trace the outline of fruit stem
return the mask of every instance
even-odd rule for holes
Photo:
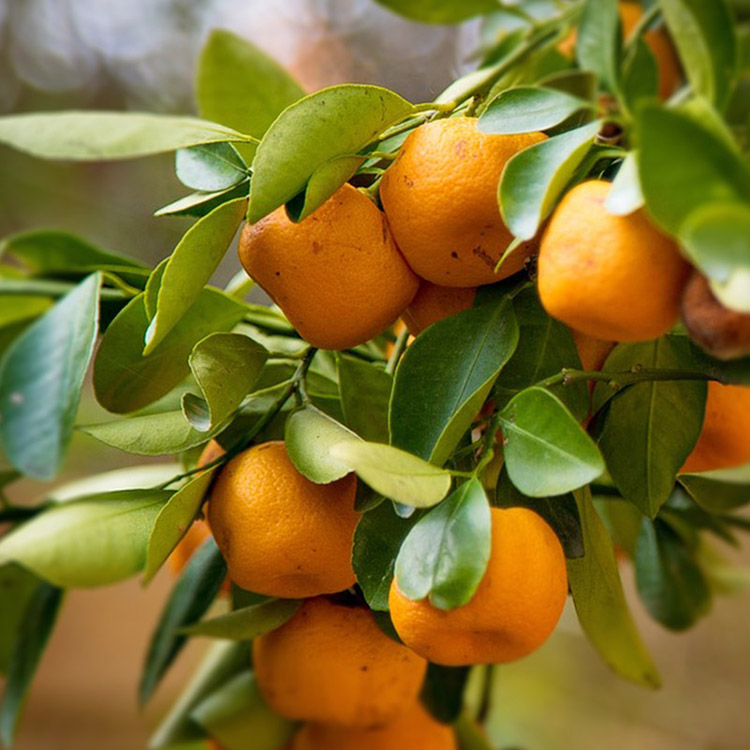
[[[640,382],[659,381],[702,380],[708,381],[713,380],[721,382],[718,378],[702,372],[681,370],[638,369],[616,372],[583,371],[565,368],[558,374],[550,377],[537,383],[536,386],[545,388],[557,385],[568,385],[582,381],[595,381],[608,383],[614,391]]]
[[[414,112],[430,112],[435,111],[441,113],[451,113],[457,107],[457,102],[452,101],[444,103],[440,103],[432,102],[414,105]]]
[[[484,681],[480,705],[477,714],[477,722],[481,725],[485,724],[489,715],[491,708],[494,678],[494,664],[488,664],[485,668]]]
[[[397,365],[407,345],[409,334],[408,330],[406,328],[400,332],[395,342],[393,351],[385,367],[385,372],[390,375],[394,373]]]

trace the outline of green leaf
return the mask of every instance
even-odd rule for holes
[[[186,419],[182,411],[171,411],[132,417],[114,421],[82,426],[77,429],[105,444],[136,455],[153,456],[178,454],[206,442],[210,435],[194,429]]]
[[[168,463],[143,463],[87,476],[55,487],[47,493],[47,500],[61,503],[71,500],[80,500],[96,495],[102,495],[122,490],[135,490],[143,492],[141,488],[159,486],[169,481],[184,468],[176,462]]]
[[[0,296],[0,327],[5,328],[22,322],[26,322],[37,317],[49,309],[53,304],[51,299],[43,296],[29,295],[15,295],[4,297]]]
[[[626,155],[613,182],[605,203],[607,210],[614,215],[623,216],[633,213],[643,207],[645,201],[640,185],[638,161],[639,155],[637,151],[632,151]]]
[[[139,687],[139,701],[142,706],[148,701],[163,676],[185,643],[187,637],[178,633],[179,628],[196,623],[210,606],[226,575],[226,565],[212,537],[209,537],[191,558],[174,587],[157,626],[153,633]]]
[[[196,429],[205,433],[213,430],[233,414],[256,383],[261,374],[269,355],[265,347],[245,335],[229,333],[215,333],[208,336],[196,344],[189,358],[190,369],[202,392],[202,398],[190,393],[183,394],[182,403],[185,416]]]
[[[211,33],[202,51],[198,66],[196,93],[198,108],[202,117],[236,129],[257,138],[261,137],[282,110],[304,95],[304,91],[278,63],[246,40],[226,30],[216,28]]]
[[[204,191],[221,191],[230,188],[247,179],[248,175],[247,167],[243,159],[232,145],[225,143],[217,143],[198,146],[177,150],[175,158],[175,171],[178,178],[184,185],[195,190]]]
[[[84,379],[94,347],[98,325],[100,276],[95,273],[66,295],[52,308],[23,332],[7,349],[0,364],[0,441],[7,456],[14,466],[28,476],[44,480],[52,479],[60,468],[70,440]]]
[[[384,502],[363,514],[355,531],[352,561],[358,583],[371,610],[386,612],[389,608],[388,599],[397,556],[401,545],[419,516],[415,514],[408,519],[401,518],[395,513],[392,503]]]
[[[654,518],[673,490],[676,475],[694,447],[701,430],[708,386],[703,381],[650,381],[633,385],[615,395],[610,401],[598,442],[613,481],[624,497],[634,503],[644,515]],[[638,367],[673,370],[692,369],[693,361],[686,337],[666,336],[652,342],[618,346],[608,359],[605,370],[625,371]],[[607,385],[599,385],[597,391],[606,390]]]
[[[12,746],[18,723],[35,673],[55,624],[63,596],[62,590],[48,584],[43,584],[35,591],[24,616],[24,623],[19,633],[10,662],[0,714],[0,741],[8,748]]]
[[[255,677],[250,671],[245,671],[228,682],[194,708],[191,714],[191,719],[201,726],[227,750],[242,750],[247,747],[256,750],[277,750],[290,742],[297,728],[295,724],[275,714],[265,703]]]
[[[458,2],[454,0],[376,0],[382,5],[407,18],[425,23],[444,24],[458,23],[478,15],[482,15],[498,10],[499,6],[497,0],[462,0]]]
[[[697,209],[686,218],[680,233],[680,239],[689,259],[709,277],[712,291],[724,306],[742,313],[750,313],[750,206],[727,203],[706,205]]]
[[[96,495],[55,506],[19,526],[0,540],[0,562],[17,562],[52,584],[65,588],[102,586],[123,580],[139,572],[145,563],[147,543],[153,522],[172,493],[162,490],[126,490]]]
[[[208,143],[225,142],[253,142],[251,137],[217,124],[190,117],[160,114],[129,112],[68,111],[53,113],[29,113],[0,116],[0,142],[39,158],[96,161],[135,158]]]
[[[641,99],[654,99],[658,97],[659,87],[659,69],[658,62],[648,45],[641,36],[629,49],[624,64],[623,70],[622,93],[624,99],[631,111],[636,111]]]
[[[423,332],[407,350],[398,367],[391,399],[389,417],[392,444],[439,465],[446,461],[472,422],[488,395],[496,378],[513,353],[518,343],[518,327],[510,300],[499,295],[491,301],[440,321]]]
[[[229,189],[215,192],[198,191],[175,201],[154,212],[154,216],[180,216],[203,217],[221,205],[237,198],[247,198],[249,190],[249,180],[246,180]]]
[[[19,633],[23,626],[25,613],[30,601],[39,587],[41,582],[36,576],[22,567],[14,564],[0,565],[0,590],[2,591],[3,615],[0,619],[0,675],[7,675],[8,669]]]
[[[183,485],[162,507],[154,522],[149,535],[143,579],[144,584],[150,582],[190,527],[200,510],[216,471],[210,470],[198,474]]]
[[[431,507],[441,501],[448,492],[452,481],[450,473],[422,460],[416,456],[388,445],[357,441],[343,441],[331,447],[331,457],[350,467],[369,486],[386,497],[405,505],[421,508]]]
[[[351,472],[351,467],[334,456],[332,449],[339,443],[347,441],[360,441],[358,436],[314,406],[308,404],[296,410],[287,418],[285,430],[285,442],[289,458],[300,473],[315,483],[326,484],[342,478]]]
[[[428,663],[427,671],[421,692],[420,699],[431,715],[441,722],[447,724],[453,724],[459,717],[464,705],[464,691],[471,672],[470,667],[452,667]]]
[[[711,513],[722,513],[733,510],[750,503],[750,467],[743,466],[737,468],[719,470],[697,474],[681,474],[678,478],[680,483],[687,491],[697,504]]]
[[[558,199],[591,148],[601,127],[601,122],[597,121],[559,135],[528,147],[511,158],[505,166],[498,189],[498,200],[505,223],[516,237],[529,241],[536,235],[542,223],[551,212]]]
[[[685,220],[699,207],[720,203],[747,203],[750,199],[750,168],[735,149],[723,138],[706,125],[700,123],[684,112],[666,109],[655,105],[648,105],[640,110],[637,127],[640,150],[639,168],[641,184],[649,212],[664,229],[673,234],[679,233]]]
[[[347,426],[354,432],[365,440],[375,442],[387,442],[389,438],[388,427],[388,408],[394,379],[380,367],[351,356],[340,354],[338,360],[339,388],[342,408]]]
[[[569,584],[580,623],[584,631],[605,662],[618,674],[624,678],[646,687],[657,688],[661,682],[658,672],[640,637],[627,606],[611,540],[594,507],[588,490],[576,493],[582,525],[586,552],[583,558],[567,561]]]
[[[460,750],[494,750],[494,746],[491,743],[486,734],[469,715],[465,709],[455,724],[455,730]]]
[[[644,518],[637,544],[635,559],[636,583],[640,597],[652,617],[669,629],[679,631],[689,628],[710,609],[711,595],[708,584],[695,558],[695,554],[667,523],[657,519],[654,523]]]
[[[418,601],[427,597],[432,605],[444,611],[465,605],[471,600],[483,577],[489,560],[491,545],[491,522],[490,509],[484,489],[476,478],[472,478],[417,522],[403,543],[396,562],[395,573],[399,588],[407,598]]]
[[[413,113],[413,105],[389,90],[374,86],[347,84],[325,89],[310,95],[289,106],[271,125],[258,148],[253,164],[254,173],[251,185],[248,219],[254,223],[291,199],[305,188],[308,181],[319,168],[337,157],[355,155],[391,125]],[[300,221],[339,188],[329,183],[329,191],[320,191],[316,201],[307,202]]]
[[[695,94],[702,96],[722,108],[726,103],[737,72],[738,48],[735,27],[731,12],[724,0],[714,0],[710,3],[703,0],[658,0],[671,36],[677,48],[688,79]]]
[[[181,239],[161,273],[156,312],[146,332],[144,355],[151,354],[182,318],[197,299],[213,274],[232,240],[242,219],[246,205],[245,198],[237,198],[220,206],[194,224]]]
[[[581,68],[592,71],[597,74],[602,84],[613,94],[618,94],[620,86],[619,74],[622,42],[621,25],[617,0],[586,0],[578,29],[576,55]]]
[[[532,387],[515,396],[500,414],[505,446],[504,451],[508,473],[513,483],[521,492],[530,497],[541,497],[565,494],[594,480],[604,472],[604,462],[594,442],[564,405],[554,394],[540,387]]]
[[[561,123],[582,110],[594,110],[595,106],[592,102],[555,89],[529,86],[519,86],[502,92],[487,107],[478,120],[479,131],[494,134],[513,134],[547,130]]]
[[[272,599],[259,604],[238,609],[213,619],[205,620],[181,629],[181,632],[189,636],[203,636],[213,638],[246,641],[250,640],[280,627],[294,615],[300,607],[302,601],[286,599]]]
[[[230,330],[244,316],[245,308],[241,303],[215,290],[209,288],[202,291],[193,305],[155,350],[146,356],[142,355],[144,336],[149,323],[141,294],[126,306],[109,326],[100,344],[94,364],[94,388],[98,402],[111,412],[125,413],[137,410],[159,400],[189,374],[188,358],[196,343],[211,333]]]

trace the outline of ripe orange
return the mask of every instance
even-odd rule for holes
[[[690,269],[672,240],[657,230],[641,210],[624,217],[611,215],[604,204],[612,185],[595,179],[578,185],[567,194],[555,212],[543,237],[538,265],[539,298],[549,314],[582,333],[604,340],[619,341],[642,341],[654,339],[669,331],[678,317],[680,300]]]
[[[750,463],[750,387],[730,385],[726,386],[711,381],[708,386],[708,396],[704,421],[698,442],[682,468],[682,472],[702,472],[739,466]]]
[[[370,200],[355,188],[347,184],[310,216],[298,224],[291,222],[282,207],[252,226],[246,225],[240,238],[239,257],[246,271],[276,302],[302,336],[312,345],[325,349],[345,349],[361,344],[379,334],[397,319],[416,293],[418,281],[402,257],[394,242],[384,215]]]
[[[367,729],[312,723],[305,724],[295,737],[291,750],[457,750],[456,738],[453,729],[434,720],[420,703],[416,703],[393,722],[381,728]]]
[[[426,670],[426,662],[406,647],[391,639],[382,632],[368,609],[358,606],[348,607],[320,598],[308,600],[293,618],[279,628],[256,639],[253,644],[253,662],[260,689],[267,702],[277,713],[288,718],[357,727],[378,727],[394,720],[416,701]]]
[[[415,336],[434,323],[468,309],[473,306],[477,288],[469,287],[451,287],[439,286],[426,281],[422,281],[414,298],[403,314],[402,317],[410,333]]]
[[[506,162],[521,150],[544,139],[541,133],[508,136],[483,134],[478,130],[476,118],[456,117],[427,123],[415,129],[404,142],[397,158],[384,175],[380,189],[380,197],[395,239],[411,268],[424,279],[443,286],[469,287],[496,282],[520,270],[533,247],[532,242],[512,254],[495,275],[495,267],[512,238],[500,215],[497,197],[498,182]]]
[[[208,514],[212,531],[227,563],[230,578],[242,588],[256,593],[285,598],[299,598],[340,591],[353,585],[355,578],[350,559],[354,531],[360,515],[354,510],[356,480],[353,474],[327,485],[314,484],[299,473],[289,459],[284,442],[276,441],[254,446],[231,460],[221,472],[212,491]]]
[[[510,662],[527,655],[543,644],[554,629],[563,611],[568,591],[565,559],[561,544],[549,525],[533,511],[521,508],[504,509],[492,508],[492,548],[487,570],[474,596],[467,605],[448,611],[437,609],[428,600],[410,601],[401,591],[395,578],[391,587],[389,601],[392,620],[401,639],[418,654],[433,662],[450,666]]]

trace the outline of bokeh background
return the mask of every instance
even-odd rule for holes
[[[193,113],[193,78],[199,51],[211,29],[224,28],[246,37],[287,67],[309,91],[346,80],[389,86],[413,101],[428,101],[470,66],[480,32],[477,21],[457,27],[426,27],[403,20],[367,0],[0,0],[0,113],[85,108]],[[632,574],[626,563],[623,571],[639,624],[663,674],[665,687],[655,694],[628,685],[611,676],[581,634],[571,611],[551,641],[529,660],[497,670],[497,697],[489,723],[499,747],[520,750],[631,750],[749,750],[750,741],[750,594],[719,600],[711,616],[685,635],[668,633],[649,620],[633,595]],[[191,644],[145,713],[136,709],[136,686],[148,639],[172,581],[164,571],[147,590],[134,581],[106,589],[71,592],[38,674],[16,750],[138,750],[195,665],[206,643]],[[153,211],[186,193],[173,176],[171,156],[108,164],[79,165],[41,162],[0,147],[0,237],[32,228],[57,228],[75,232],[104,248],[132,255],[153,265],[170,252],[188,225],[186,218],[153,218]],[[61,481],[133,463],[131,458],[78,435]],[[14,500],[32,499],[48,489],[28,482],[15,489]],[[103,415],[90,397],[83,399],[81,421],[94,421]],[[226,280],[239,268],[232,252],[218,273]],[[734,562],[750,564],[749,553],[723,550]],[[541,13],[551,0],[537,0]]]

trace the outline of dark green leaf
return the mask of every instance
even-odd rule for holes
[[[634,112],[642,99],[657,98],[659,90],[659,69],[657,61],[650,48],[643,38],[639,38],[630,48],[624,62],[622,89],[624,99],[630,109]]]
[[[712,513],[721,513],[733,510],[750,503],[750,468],[746,466],[737,468],[713,471],[700,474],[683,474],[679,475],[679,481],[699,506]]]
[[[41,582],[36,576],[22,567],[14,564],[0,565],[0,590],[2,594],[3,611],[0,620],[0,675],[7,675],[8,668],[19,632],[23,625],[24,615],[31,599]]]
[[[388,442],[388,407],[394,379],[380,367],[351,356],[339,355],[338,362],[339,388],[343,413],[348,427],[365,440],[375,442]]]
[[[243,159],[232,145],[227,143],[218,143],[191,147],[187,149],[181,149],[176,152],[175,163],[175,169],[178,179],[186,186],[195,190],[204,191],[223,191],[236,185],[248,177],[247,167]]]
[[[39,479],[51,479],[56,475],[63,460],[71,436],[82,387],[97,335],[100,277],[95,273],[76,287],[18,337],[6,351],[0,364],[0,438],[7,457],[24,474]]]
[[[432,605],[444,611],[465,605],[471,600],[484,575],[490,554],[491,542],[491,522],[490,509],[484,489],[476,478],[472,478],[416,523],[402,545],[396,563],[395,574],[400,591],[409,599],[421,600],[427,597]]]
[[[280,627],[292,617],[298,610],[301,604],[299,600],[281,599],[272,599],[262,603],[235,610],[227,614],[211,619],[202,621],[190,626],[181,629],[181,633],[191,636],[203,636],[213,638],[246,641],[250,640]]]
[[[448,24],[457,23],[479,15],[498,10],[499,6],[497,0],[444,0],[376,0],[382,5],[397,13],[413,20],[425,23]]]
[[[407,350],[397,370],[390,406],[389,420],[392,443],[440,466],[447,460],[481,408],[502,368],[507,363],[517,346],[519,333],[511,302],[505,297],[496,296],[491,301],[440,321],[423,332]]]
[[[126,490],[100,494],[54,506],[21,525],[0,540],[0,563],[15,561],[51,583],[65,588],[102,586],[128,578],[141,570],[145,562],[148,540],[153,522],[171,493],[163,490]]]
[[[153,634],[139,687],[139,700],[142,705],[148,701],[163,676],[185,643],[186,636],[177,634],[178,629],[197,622],[210,606],[226,575],[226,565],[212,537],[209,537],[191,558],[174,588]]]
[[[2,705],[0,709],[0,740],[8,749],[12,746],[17,727],[31,683],[54,626],[63,597],[63,590],[47,584],[41,584],[34,594],[25,613],[23,626],[19,631],[9,666]]]
[[[538,387],[534,387],[523,391],[513,398],[500,414],[505,446],[504,451],[508,473],[514,485],[523,493],[531,497],[545,497],[565,494],[594,480],[604,472],[604,462],[594,442],[560,400],[553,393]]]
[[[646,687],[658,688],[661,681],[657,670],[640,637],[627,606],[610,537],[597,514],[588,491],[581,491],[576,494],[584,538],[585,557],[567,562],[569,583],[579,620],[584,631],[605,662],[620,676]]]
[[[578,31],[576,53],[580,66],[597,74],[602,84],[612,93],[617,94],[620,86],[619,73],[622,41],[621,24],[617,0],[586,0]]]
[[[452,724],[458,719],[463,707],[464,692],[470,673],[470,667],[450,667],[429,663],[421,693],[421,700],[432,716],[443,723]]]
[[[516,237],[529,241],[536,235],[542,223],[548,216],[575,172],[590,150],[601,127],[601,122],[597,121],[559,135],[528,147],[511,158],[506,165],[499,185],[498,200],[505,223]]]

